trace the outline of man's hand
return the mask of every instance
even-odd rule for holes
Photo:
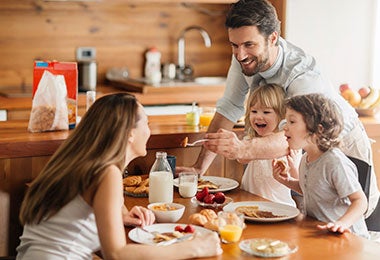
[[[227,158],[233,160],[243,156],[245,147],[244,146],[244,142],[240,140],[234,132],[222,129],[220,129],[215,133],[208,133],[204,136],[209,140],[202,145],[210,151],[221,155]]]

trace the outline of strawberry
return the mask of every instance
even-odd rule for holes
[[[204,198],[203,202],[207,204],[210,204],[214,203],[214,199],[215,195],[211,193],[209,194]]]
[[[214,201],[219,204],[221,204],[225,202],[225,196],[223,192],[219,192],[215,193]]]
[[[184,232],[184,228],[182,226],[178,225],[176,226],[175,227],[175,231],[182,232]]]
[[[205,197],[209,194],[209,191],[208,187],[204,187],[201,191],[197,192],[196,197],[197,200],[201,202],[203,202]]]
[[[185,233],[194,233],[195,232],[195,228],[191,225],[187,225],[184,230]]]

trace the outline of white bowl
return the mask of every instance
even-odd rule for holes
[[[185,206],[181,204],[175,203],[165,203],[160,202],[156,203],[152,203],[148,205],[148,209],[152,210],[155,215],[156,219],[156,222],[163,223],[173,223],[178,221],[182,216],[184,212],[185,208]]]

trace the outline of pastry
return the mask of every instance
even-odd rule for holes
[[[259,207],[257,206],[240,206],[235,209],[236,212],[241,213],[248,217],[257,218],[273,218],[284,217],[282,216],[276,215],[269,211],[267,211],[259,210]]]
[[[149,184],[149,178],[146,178],[146,179],[142,181],[139,185],[140,186],[147,186],[148,188]]]
[[[133,191],[134,191],[136,187],[134,186],[132,186],[130,187],[127,186],[124,188],[126,192],[133,193]]]
[[[245,215],[245,216],[252,217],[256,216],[256,212],[260,209],[259,208],[258,206],[240,206],[235,209],[235,210],[237,213],[241,213]]]
[[[219,185],[217,185],[214,183],[210,181],[203,179],[199,178],[201,179],[198,179],[198,189],[204,189],[202,188],[206,187],[210,189],[218,189],[219,187]]]
[[[207,218],[203,215],[199,213],[195,213],[190,215],[188,220],[190,225],[191,224],[192,224],[200,226],[205,226],[203,225],[207,222]]]
[[[279,240],[269,239],[257,239],[253,241],[252,241],[250,245],[252,250],[259,253],[263,254],[278,255],[284,255],[288,253],[289,253],[290,249],[287,243],[284,242]]]
[[[136,187],[133,191],[133,193],[137,194],[141,194],[146,192],[147,187],[145,186],[140,186]]]
[[[280,175],[285,176],[286,178],[287,174],[287,169],[288,167],[286,162],[282,159],[275,159],[275,163],[274,164],[279,167],[280,167],[281,170]]]
[[[141,176],[129,176],[123,179],[123,183],[128,187],[132,186],[136,186],[140,184],[142,180]]]
[[[199,213],[205,216],[207,220],[207,221],[211,221],[211,220],[216,218],[218,217],[214,210],[210,209],[204,209],[199,212]]]
[[[185,137],[181,142],[180,146],[182,147],[186,147],[188,143],[188,137]]]
[[[219,219],[217,218],[213,218],[215,219],[212,219],[208,221],[204,224],[204,227],[210,230],[217,231],[219,230],[218,223],[219,223]]]

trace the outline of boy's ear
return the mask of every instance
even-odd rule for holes
[[[321,124],[318,124],[318,132],[320,132],[318,133],[323,132],[324,128]]]

